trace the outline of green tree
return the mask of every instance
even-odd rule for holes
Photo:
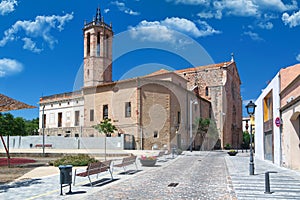
[[[249,148],[250,140],[250,135],[248,131],[244,131],[243,134],[243,139],[242,148],[247,149]]]
[[[118,129],[111,123],[111,119],[104,119],[104,120],[99,123],[101,124],[94,125],[93,128],[95,128],[99,133],[103,133],[105,136],[105,145],[104,149],[105,159],[106,161],[106,137],[110,137],[112,132],[113,134],[113,132]]]
[[[200,146],[202,146],[205,138],[207,135],[207,134],[211,121],[209,118],[196,118],[195,123],[198,127],[197,132],[198,135],[200,135]],[[202,149],[204,148],[203,146]]]
[[[25,129],[26,135],[36,135],[38,134],[39,124],[39,118],[34,118],[36,119],[29,120],[25,120]]]
[[[25,120],[24,118],[20,117],[15,117],[11,114],[9,113],[1,114],[0,112],[0,133],[5,136],[9,135],[12,136],[22,136],[33,135],[37,134],[39,125],[39,118],[34,119],[30,120]]]
[[[12,127],[12,135],[17,136],[24,136],[28,135],[25,130],[25,120],[21,117],[17,117],[13,119],[14,123]]]
[[[14,119],[14,116],[13,115],[9,113],[4,113],[6,114],[1,114],[0,117],[0,133],[5,136],[10,135],[16,135],[15,132],[16,127]]]

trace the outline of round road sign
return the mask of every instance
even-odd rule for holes
[[[275,125],[278,127],[281,125],[281,121],[279,117],[276,117],[275,121]]]

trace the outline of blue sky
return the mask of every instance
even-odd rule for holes
[[[83,57],[83,40],[82,29],[85,21],[91,22],[96,13],[96,9],[100,4],[102,15],[107,23],[112,23],[115,36],[123,32],[135,35],[140,38],[162,44],[166,50],[154,49],[135,50],[117,58],[113,64],[113,79],[118,80],[134,67],[154,63],[176,69],[191,67],[189,62],[175,55],[170,49],[174,49],[172,45],[180,41],[174,31],[181,32],[204,48],[215,63],[229,61],[233,52],[242,83],[241,88],[242,97],[244,101],[257,98],[261,91],[280,69],[300,62],[300,2],[293,0],[284,1],[280,0],[120,0],[116,1],[92,0],[84,1],[58,0],[33,0],[29,1],[7,0],[1,0],[0,8],[0,92],[8,96],[35,106],[41,96],[72,91],[77,74],[82,65]],[[15,115],[31,119],[38,116],[38,109],[15,111]],[[201,61],[195,65],[208,64]],[[120,48],[119,42],[113,47]]]

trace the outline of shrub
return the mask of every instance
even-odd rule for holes
[[[64,156],[61,158],[54,161],[50,162],[50,165],[56,166],[56,167],[60,165],[66,165],[81,166],[85,166],[89,164],[90,163],[98,162],[99,161],[94,158],[92,158],[88,155],[84,154],[80,154],[76,155],[68,155]]]
[[[183,151],[181,150],[183,149],[178,148],[177,151],[177,155],[181,155]]]
[[[231,144],[227,143],[224,148],[227,149],[225,150],[231,149]]]

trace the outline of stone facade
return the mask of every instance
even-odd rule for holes
[[[72,136],[79,131],[81,136],[94,137],[100,135],[90,127],[99,123],[105,118],[110,118],[112,122],[118,129],[118,133],[130,134],[134,136],[136,149],[171,148],[175,146],[185,149],[192,147],[199,150],[204,143],[208,151],[218,144],[220,148],[229,143],[235,147],[239,146],[242,140],[241,113],[240,81],[235,62],[228,62],[212,65],[175,71],[160,70],[151,74],[142,77],[114,82],[112,80],[112,39],[113,33],[111,25],[105,24],[98,8],[96,18],[91,22],[84,25],[83,33],[84,37],[84,86],[81,92],[80,101],[80,124],[73,127],[72,123],[61,127],[50,127],[49,134],[57,135],[58,131],[67,132]],[[208,134],[204,136],[199,136],[198,125],[195,120],[200,118],[207,119],[213,119],[208,130]],[[50,96],[40,100],[40,113],[43,113],[43,106],[58,102]],[[75,120],[74,114],[78,116],[78,112],[73,112],[71,119]],[[62,112],[63,107],[58,107],[58,112]],[[47,107],[46,117],[50,114]]]
[[[108,118],[112,119],[113,124],[117,127],[119,133],[125,133],[134,135],[137,149],[170,148],[174,146],[178,146],[182,148],[188,148],[190,139],[188,127],[189,119],[194,123],[195,119],[202,113],[203,117],[209,117],[210,102],[204,99],[195,96],[193,92],[186,90],[186,80],[174,73],[170,72],[154,75],[99,85],[94,87],[84,87],[84,96],[85,100],[84,111],[85,126],[90,127],[98,123],[104,119],[103,107],[107,105],[108,111]],[[188,103],[193,99],[197,100],[203,112],[198,108],[194,106],[192,110],[193,114],[193,119],[185,118],[190,112]],[[126,116],[126,104],[130,103],[130,116]],[[94,113],[93,121],[91,121],[89,114],[92,109]],[[195,132],[193,129],[193,139],[195,136]],[[194,146],[199,146],[196,141]]]
[[[198,87],[197,91],[200,96],[207,99],[207,100],[211,101],[212,105],[213,118],[215,121],[219,134],[220,143],[222,148],[227,144],[229,144],[234,147],[240,147],[242,140],[242,102],[240,92],[240,87],[241,83],[235,62],[231,61],[212,65],[179,70],[176,72],[188,80],[188,88]]]

